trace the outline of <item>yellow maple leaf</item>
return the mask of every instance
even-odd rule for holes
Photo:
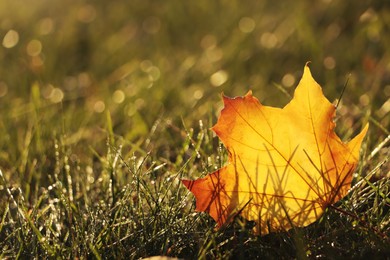
[[[212,128],[222,141],[229,153],[228,165],[198,180],[182,180],[183,184],[196,196],[196,210],[208,212],[220,227],[239,213],[243,218],[256,222],[255,233],[263,235],[273,231],[287,230],[294,226],[305,226],[317,220],[322,214],[325,208],[343,198],[347,193],[351,185],[352,175],[357,165],[361,143],[368,129],[368,124],[351,142],[345,143],[334,133],[335,124],[333,120],[336,108],[325,97],[320,86],[312,77],[309,67],[305,65],[303,76],[295,91],[293,99],[282,109],[263,105],[249,92],[243,97],[230,98],[223,97],[224,107],[216,125]]]

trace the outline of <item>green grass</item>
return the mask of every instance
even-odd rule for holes
[[[186,258],[327,258],[389,258],[390,209],[389,151],[390,47],[390,6],[384,1],[367,1],[363,4],[350,1],[294,1],[288,2],[192,1],[153,2],[145,0],[105,2],[37,0],[32,3],[25,1],[0,0],[0,193],[0,258],[137,258],[155,255],[163,255]],[[181,178],[198,178],[224,165],[228,154],[209,128],[216,122],[221,106],[220,93],[243,96],[250,88],[265,105],[284,106],[289,100],[288,94],[292,94],[307,60],[313,61],[311,67],[314,78],[323,86],[324,94],[332,101],[338,98],[347,79],[348,83],[337,114],[337,131],[343,140],[349,140],[369,121],[370,129],[362,147],[360,164],[356,171],[353,189],[347,197],[326,211],[318,221],[306,227],[260,237],[252,234],[249,223],[239,219],[224,229],[216,231],[214,222],[207,214],[195,212],[195,199],[180,183]],[[20,36],[11,48],[4,47],[14,41],[3,39],[11,29]],[[221,86],[210,80],[216,73],[229,75]]]

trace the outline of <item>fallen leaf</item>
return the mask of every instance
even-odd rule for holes
[[[334,132],[335,124],[333,120],[336,108],[325,97],[320,86],[312,77],[309,67],[305,65],[303,76],[295,91],[293,99],[282,109],[263,105],[249,92],[243,97],[230,98],[223,96],[224,107],[216,125],[212,128],[221,140],[229,152],[228,165],[202,178],[195,180],[182,180],[183,184],[196,196],[196,211],[208,212],[220,228],[238,214],[249,221],[255,221],[255,233],[263,235],[272,232],[290,229],[294,226],[299,227],[305,226],[317,220],[328,206],[335,203],[345,196],[350,188],[353,173],[357,165],[362,141],[368,129],[368,125],[353,139],[345,144]]]

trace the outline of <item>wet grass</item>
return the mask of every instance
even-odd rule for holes
[[[385,259],[389,257],[390,206],[389,195],[389,117],[390,77],[389,30],[390,10],[385,1],[367,1],[363,4],[334,1],[277,3],[254,2],[246,4],[236,1],[212,3],[208,1],[156,3],[149,1],[118,1],[114,3],[78,1],[60,4],[42,0],[33,4],[2,0],[0,4],[0,30],[2,41],[0,48],[0,245],[2,258],[136,258],[158,255],[186,258],[368,258]],[[307,60],[312,60],[311,71],[331,101],[338,98],[347,79],[348,85],[338,108],[337,131],[343,140],[349,140],[369,121],[370,129],[361,151],[362,159],[355,175],[354,187],[347,197],[326,211],[318,221],[307,227],[260,237],[251,233],[250,224],[238,219],[226,229],[216,231],[214,222],[207,214],[195,212],[194,198],[180,183],[180,178],[198,178],[222,166],[226,161],[227,153],[209,128],[215,123],[221,108],[220,93],[243,96],[250,88],[264,104],[281,107],[290,100],[287,94],[292,94]]]

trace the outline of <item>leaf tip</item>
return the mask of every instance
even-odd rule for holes
[[[361,131],[360,135],[364,136],[362,138],[363,140],[366,135],[368,131],[369,127],[369,123],[367,123]]]
[[[245,97],[249,96],[253,96],[252,91],[253,90],[249,90],[246,94]]]
[[[364,132],[365,135],[367,131],[368,131],[369,127],[369,125],[371,124],[367,123],[363,129],[362,132]]]
[[[306,89],[308,88],[307,86],[312,86],[316,86],[319,91],[317,91],[317,94],[321,95],[319,96],[323,96],[323,95],[321,87],[316,81],[313,77],[309,66],[308,65],[312,62],[308,61],[305,65],[302,77],[299,84],[298,85],[297,89],[301,86]],[[306,86],[307,87],[303,87],[304,86]]]
[[[305,75],[307,75],[311,77],[312,77],[311,71],[309,65],[310,63],[311,65],[311,61],[307,61],[309,62],[306,62],[304,69],[303,77],[305,77]]]
[[[186,186],[187,189],[191,191],[193,181],[191,180],[181,179],[182,184],[185,186]]]

